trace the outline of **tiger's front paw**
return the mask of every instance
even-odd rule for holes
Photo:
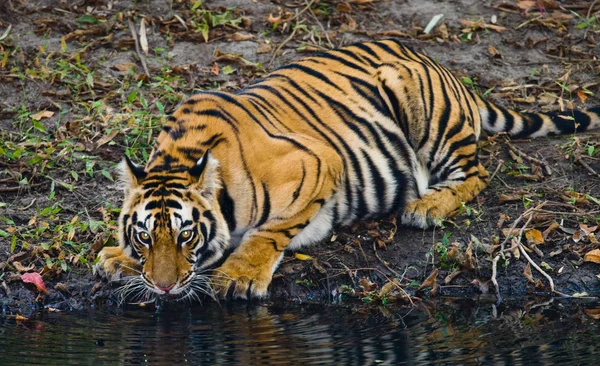
[[[98,256],[99,260],[95,266],[93,272],[97,275],[110,281],[118,280],[123,277],[140,275],[142,268],[141,264],[134,259],[126,255],[120,247],[105,247],[99,252]]]
[[[405,208],[401,220],[402,223],[409,226],[426,229],[427,228],[438,225],[446,216],[446,210],[443,209],[444,203],[433,201],[426,196],[408,203]]]
[[[267,296],[268,292],[267,290],[272,278],[272,270],[267,266],[255,266],[251,264],[243,258],[232,254],[225,262],[222,266],[214,270],[212,281],[216,293],[220,298],[227,299],[240,299],[249,300],[255,298],[263,298]]]

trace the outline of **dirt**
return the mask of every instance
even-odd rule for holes
[[[0,41],[0,56],[8,53],[7,61],[0,60],[0,129],[5,150],[19,146],[57,164],[43,164],[0,152],[0,240],[0,301],[4,314],[28,313],[41,307],[75,309],[114,303],[110,285],[95,278],[90,269],[98,249],[113,242],[115,216],[122,196],[113,180],[113,169],[126,150],[141,162],[157,124],[145,130],[136,123],[140,111],[153,116],[171,112],[186,96],[209,87],[235,91],[273,69],[309,53],[362,40],[398,37],[410,46],[440,61],[494,102],[520,110],[549,110],[572,104],[578,109],[600,104],[597,24],[581,30],[582,20],[568,10],[586,16],[592,1],[561,1],[561,9],[520,9],[514,2],[482,1],[314,1],[310,10],[275,27],[267,18],[279,15],[278,9],[294,14],[306,8],[303,1],[206,1],[199,9],[223,15],[228,7],[233,18],[245,20],[211,28],[206,43],[201,33],[192,29],[193,2],[152,0],[143,2],[96,0],[69,1],[47,0],[30,1],[10,0],[0,5],[0,36],[12,25],[7,37]],[[415,301],[428,296],[496,296],[492,282],[492,261],[505,237],[502,232],[528,209],[545,202],[526,227],[544,232],[554,221],[561,227],[546,236],[536,251],[523,237],[533,262],[542,266],[560,293],[578,296],[600,297],[599,264],[583,261],[584,255],[597,247],[594,233],[575,241],[581,223],[593,228],[600,218],[600,180],[590,170],[600,171],[600,139],[597,132],[579,135],[511,142],[515,148],[525,153],[526,159],[518,158],[501,135],[482,143],[481,157],[493,177],[488,188],[457,215],[435,230],[418,230],[397,226],[393,217],[336,231],[330,240],[302,251],[309,259],[288,252],[271,285],[271,299],[304,302],[338,303],[358,298],[366,302]],[[501,297],[551,296],[548,280],[532,267],[532,282],[524,274],[528,261],[508,250],[498,261],[498,280]],[[146,19],[149,54],[146,59],[152,85],[143,77],[143,69],[126,20],[131,16],[139,33],[140,18]],[[41,295],[22,284],[15,260],[32,271],[41,272],[49,292]],[[492,22],[506,30],[470,29],[460,20]],[[78,221],[98,222],[101,227],[78,226],[71,238],[64,232],[77,215]],[[215,59],[215,51],[240,55],[249,63]],[[40,119],[37,131],[31,121],[31,114],[44,110],[54,112],[51,117]],[[445,15],[429,36],[422,31],[437,13]],[[300,20],[307,26],[290,39],[290,24]],[[235,32],[253,36],[252,40],[233,41]],[[60,213],[43,215],[45,207],[60,207]],[[116,128],[120,131],[109,142],[98,144]],[[135,72],[119,70],[124,63],[135,64]],[[436,284],[424,280],[438,268]],[[102,21],[97,24],[85,23],[84,14]],[[457,268],[461,273],[446,283],[445,278]],[[100,113],[92,104],[98,100],[106,106]],[[143,115],[138,120],[155,123],[154,117]],[[136,93],[130,102],[133,89],[145,98],[146,106]],[[134,139],[140,129],[149,133]],[[541,160],[543,164],[529,161],[529,156]],[[175,15],[187,21],[185,29]],[[42,142],[28,143],[36,135]],[[83,75],[92,75],[92,86]],[[579,155],[589,169],[576,160]],[[509,195],[510,202],[499,203]],[[83,35],[72,32],[94,31]],[[38,230],[48,223],[49,230]],[[519,230],[527,219],[516,225]],[[600,4],[591,13],[598,14]]]

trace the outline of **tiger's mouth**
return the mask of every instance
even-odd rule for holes
[[[114,292],[117,298],[119,304],[128,304],[135,305],[155,303],[157,301],[184,302],[194,303],[195,302],[202,303],[203,300],[209,299],[216,300],[216,294],[212,282],[212,276],[210,273],[200,272],[189,276],[189,279],[182,283],[178,282],[168,288],[160,288],[147,279],[143,275],[124,278],[125,283]]]

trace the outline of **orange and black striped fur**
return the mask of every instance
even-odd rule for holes
[[[492,132],[505,131],[518,138],[570,133],[600,127],[600,108],[551,114],[517,113],[494,105],[473,94],[447,68],[393,40],[356,44],[303,59],[278,69],[260,81],[236,93],[204,92],[193,96],[177,109],[159,135],[156,146],[145,168],[138,168],[127,160],[121,165],[125,188],[125,199],[120,219],[120,247],[102,249],[98,268],[105,276],[134,275],[138,285],[160,295],[193,296],[213,286],[219,295],[237,298],[263,297],[285,250],[319,242],[337,226],[347,225],[359,220],[399,212],[405,224],[423,228],[430,226],[476,196],[486,185],[488,174],[477,158],[476,144],[482,129]]]

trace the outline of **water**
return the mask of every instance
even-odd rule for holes
[[[599,321],[593,319],[594,305],[555,302],[547,304],[523,304],[519,306],[495,308],[490,304],[479,304],[473,301],[451,301],[435,304],[422,304],[419,309],[365,308],[344,309],[339,307],[301,306],[247,306],[239,304],[222,308],[215,304],[192,309],[178,308],[165,310],[159,313],[143,309],[42,314],[38,319],[23,321],[0,318],[0,365],[59,365],[150,364],[159,365],[200,364],[320,364],[359,365],[498,364],[502,365],[597,364],[600,342]]]

